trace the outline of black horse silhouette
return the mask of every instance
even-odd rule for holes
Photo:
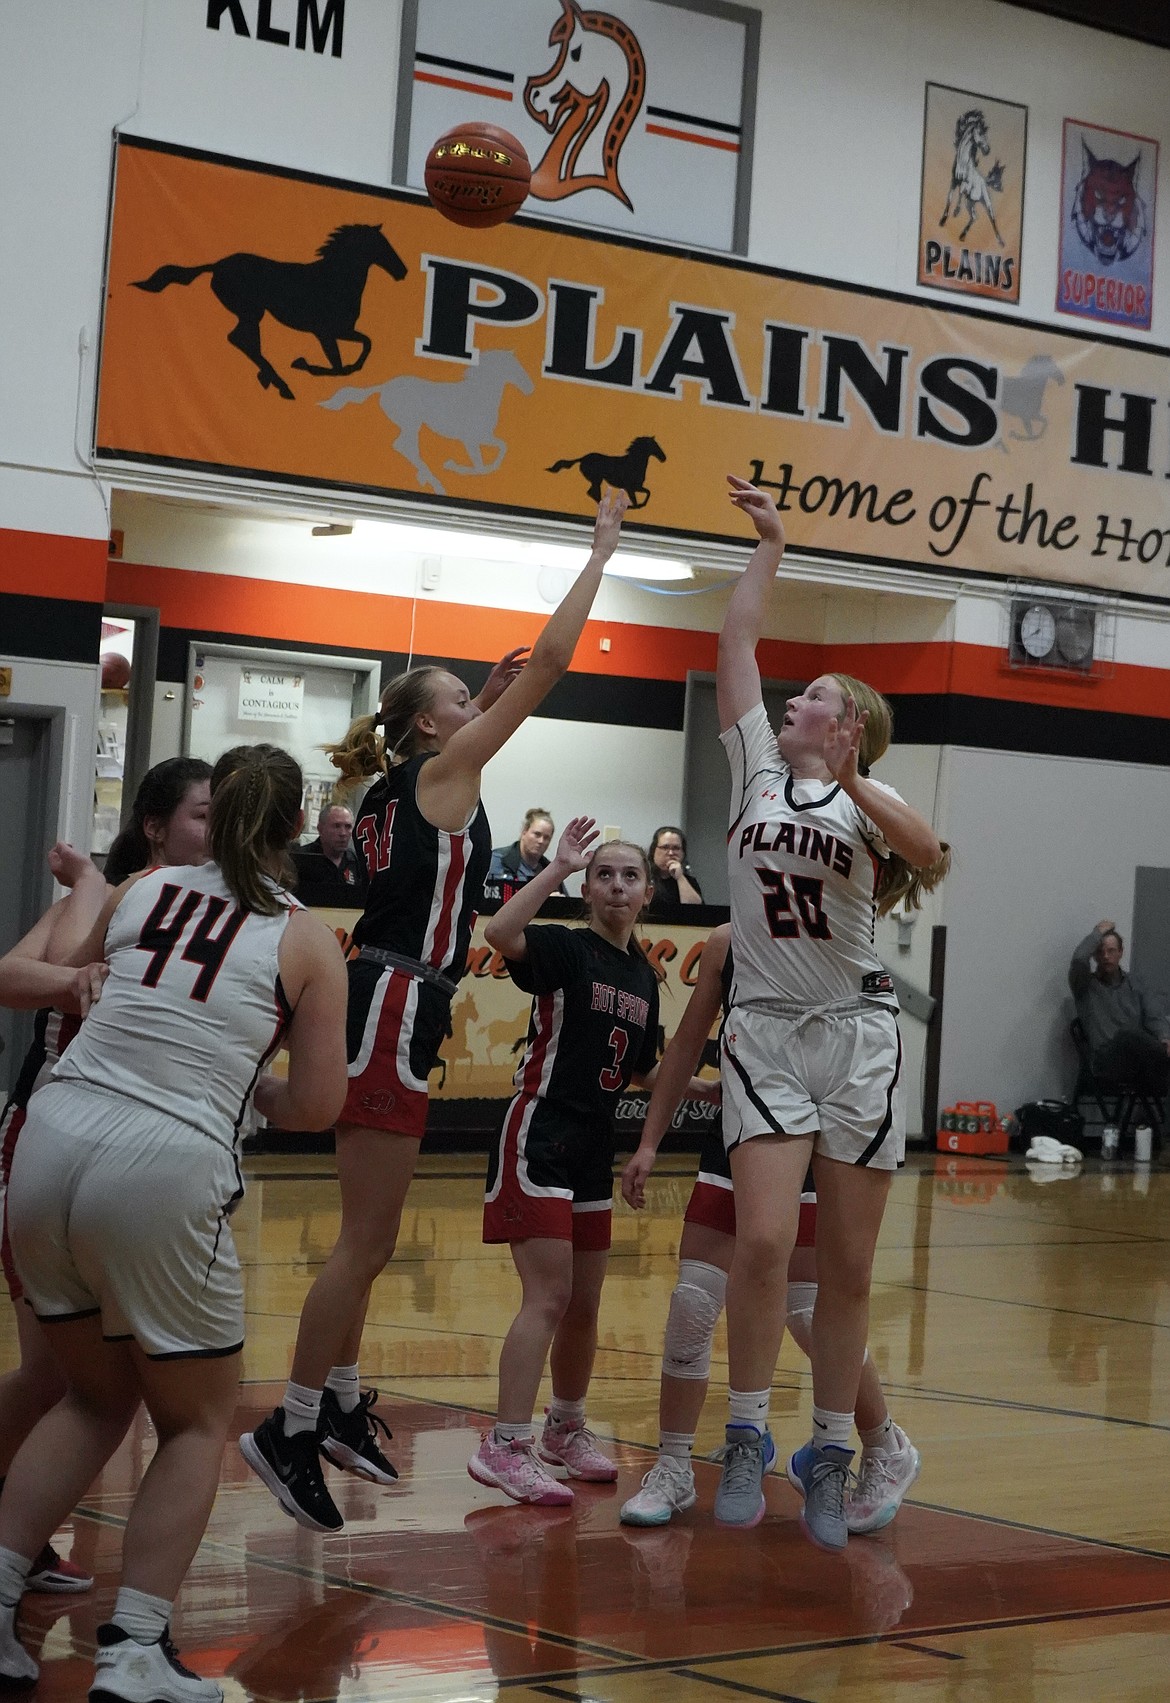
[[[560,460],[546,470],[552,474],[577,465],[588,482],[588,497],[600,502],[603,482],[628,493],[631,509],[645,506],[650,494],[645,484],[647,466],[651,458],[665,463],[666,455],[653,437],[640,436],[632,441],[624,455],[615,456],[593,451],[579,458]]]
[[[211,263],[193,266],[165,265],[133,286],[155,294],[174,284],[188,285],[203,273],[209,273],[213,294],[238,320],[227,339],[255,364],[262,387],[273,386],[284,399],[293,399],[293,392],[263,354],[259,329],[265,312],[292,329],[309,333],[318,339],[330,365],[311,365],[303,356],[292,361],[292,367],[319,376],[343,376],[359,371],[371,351],[371,340],[355,328],[370,267],[379,266],[398,282],[406,277],[407,267],[377,225],[346,225],[335,229],[317,251],[318,259],[307,263],[279,261],[247,252],[235,253]],[[340,341],[358,343],[362,350],[354,363],[343,364],[338,346]]]

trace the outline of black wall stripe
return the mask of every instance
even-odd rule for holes
[[[102,605],[97,603],[0,592],[0,647],[6,657],[20,656],[33,659],[97,664],[101,637]]]

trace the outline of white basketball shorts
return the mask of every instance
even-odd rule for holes
[[[134,1340],[151,1359],[221,1357],[239,1350],[244,1338],[243,1285],[228,1216],[244,1192],[234,1154],[199,1130],[125,1097],[77,1082],[53,1082],[34,1094],[14,1158],[8,1193],[9,1226],[16,1266],[35,1315],[46,1325],[97,1315],[106,1340]]]
[[[729,1152],[742,1141],[768,1135],[815,1136],[814,1151],[839,1161],[892,1170],[903,1164],[905,1151],[905,1111],[902,1087],[902,1050],[895,1012],[881,1004],[862,1001],[833,1008],[733,1008],[724,1023],[721,1050],[723,1139]]]

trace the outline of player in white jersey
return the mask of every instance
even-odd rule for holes
[[[201,863],[207,859],[206,830],[210,801],[211,765],[196,758],[182,757],[164,760],[147,771],[135,793],[129,820],[106,855],[104,872],[68,845],[58,844],[48,856],[52,873],[62,887],[87,886],[92,898],[74,906],[95,920],[110,889],[133,872],[155,865]],[[0,1196],[4,1193],[31,1094],[45,1082],[97,996],[109,969],[103,961],[79,970],[47,964],[42,959],[63,901],[57,902],[0,962],[0,1003],[38,1007],[33,1039],[0,1117]],[[56,1404],[67,1387],[46,1335],[23,1300],[23,1290],[11,1256],[6,1213],[0,1238],[0,1262],[14,1308],[20,1351],[20,1364],[0,1378],[0,1487],[16,1452],[36,1422]],[[28,1590],[62,1592],[90,1588],[93,1579],[74,1558],[60,1558],[51,1544],[35,1559]]]
[[[106,958],[110,972],[99,1001],[30,1107],[10,1179],[8,1205],[13,1252],[28,1302],[48,1330],[68,1383],[66,1395],[32,1432],[13,1461],[0,1506],[0,1677],[33,1681],[38,1667],[14,1636],[15,1610],[32,1557],[115,1451],[141,1399],[152,1418],[159,1444],[131,1508],[123,1545],[123,1578],[111,1620],[97,1631],[97,1670],[90,1698],[105,1703],[222,1703],[222,1688],[189,1672],[178,1660],[168,1634],[173,1600],[201,1539],[216,1491],[224,1443],[235,1406],[244,1325],[242,1282],[228,1217],[243,1194],[235,1142],[250,1099],[274,1122],[319,1129],[336,1115],[345,1093],[344,965],[336,938],[283,890],[287,847],[303,826],[301,769],[286,752],[264,745],[226,752],[211,775],[210,864],[148,871],[114,890],[88,936],[76,945],[68,900],[48,943],[49,960]],[[287,1082],[259,1076],[282,1040],[290,1056]]]
[[[867,1333],[872,1260],[892,1173],[902,1161],[901,1052],[892,982],[873,950],[874,917],[906,894],[911,903],[944,875],[948,858],[928,821],[867,774],[889,744],[892,716],[880,694],[846,676],[824,674],[790,700],[778,734],[768,725],[755,653],[770,589],[784,549],[784,529],[771,496],[730,475],[731,501],[752,520],[760,541],[731,599],[720,636],[717,687],[721,732],[733,780],[728,849],[734,979],[721,1045],[724,1137],[731,1161],[737,1211],[737,1241],[727,1289],[730,1413],[715,1519],[729,1526],[754,1526],[762,1516],[769,1393],[784,1327],[786,1270],[797,1232],[801,1187],[811,1153],[818,1204],[816,1243],[819,1290],[812,1324],[813,1440],[789,1460],[788,1477],[804,1494],[803,1528],[821,1548],[844,1549],[851,1432]]]

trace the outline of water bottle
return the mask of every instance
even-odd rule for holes
[[[1103,1128],[1101,1149],[1102,1157],[1116,1157],[1119,1147],[1119,1130],[1117,1126],[1108,1125]]]
[[[1135,1162],[1139,1164],[1148,1164],[1152,1156],[1152,1130],[1150,1126],[1143,1125],[1136,1128],[1135,1133]]]

